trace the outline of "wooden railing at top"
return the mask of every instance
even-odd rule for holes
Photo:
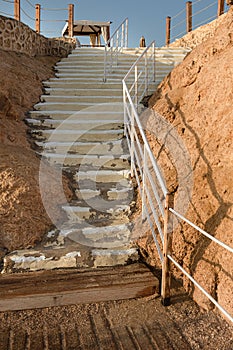
[[[69,4],[68,7],[68,29],[69,37],[73,37],[73,33],[74,13],[74,6],[73,4]],[[35,7],[35,31],[38,33],[40,33],[41,18],[41,6],[40,4],[36,4]],[[21,19],[21,7],[20,0],[14,0],[14,18],[18,21],[22,20]]]
[[[192,1],[187,1],[186,4],[186,31],[187,33],[192,31],[192,17],[193,19],[192,10]],[[171,40],[171,22],[172,18],[169,16],[167,16],[166,19],[166,45],[169,45]],[[224,12],[224,10],[225,0],[217,0],[218,2],[218,8],[217,15],[218,17],[222,15]]]

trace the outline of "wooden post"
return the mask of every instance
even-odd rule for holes
[[[15,20],[20,21],[20,0],[15,0],[14,3],[14,16]]]
[[[68,32],[69,37],[73,37],[73,33],[74,17],[74,6],[73,4],[69,4],[69,12],[68,27]]]
[[[187,33],[191,31],[192,31],[192,1],[187,1],[186,4],[186,29]]]
[[[106,43],[110,38],[110,26],[107,26],[106,29]],[[112,46],[111,45],[110,41],[108,44],[108,47]]]
[[[166,19],[166,45],[168,46],[170,44],[171,32],[171,17],[167,16]]]
[[[41,6],[40,4],[36,4],[35,6],[36,10],[36,16],[35,29],[37,33],[40,33],[40,27],[41,17],[40,19],[41,15]]]
[[[162,303],[165,307],[170,305],[170,290],[171,280],[170,261],[167,256],[172,254],[172,238],[173,230],[170,212],[169,213],[169,208],[173,208],[174,204],[174,197],[171,193],[166,195],[165,204],[165,208],[164,227],[164,231],[163,254],[162,274],[161,295],[162,299]]]
[[[224,12],[224,0],[218,0],[218,17],[222,15]]]

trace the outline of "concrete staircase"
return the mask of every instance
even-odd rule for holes
[[[124,129],[122,97],[122,80],[125,75],[142,51],[141,49],[127,49],[119,55],[118,66],[114,68],[106,83],[103,82],[104,60],[104,50],[100,48],[77,48],[71,54],[56,65],[56,77],[44,82],[45,94],[41,96],[41,101],[35,105],[26,121],[31,128],[31,134],[42,160],[67,173],[72,180],[75,196],[71,203],[64,203],[63,209],[67,215],[67,219],[59,229],[49,233],[46,240],[36,249],[15,252],[5,257],[4,272],[28,269],[35,270],[70,267],[93,266],[109,266],[122,264],[138,260],[138,254],[131,238],[133,226],[129,219],[135,204],[133,184],[129,177],[129,153],[123,133]],[[157,65],[156,82],[151,88],[151,92],[155,91],[156,86],[173,67],[182,60],[187,51],[183,49],[171,49],[161,48],[156,51]]]

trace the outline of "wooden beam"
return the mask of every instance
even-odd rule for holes
[[[40,33],[40,29],[41,17],[41,6],[40,4],[36,4],[35,6],[36,10],[36,16],[35,27],[35,31],[38,33]]]
[[[14,3],[14,16],[15,20],[20,21],[20,0],[15,0]]]
[[[218,0],[218,17],[222,15],[224,13],[224,9],[225,1],[223,0]]]
[[[106,42],[108,42],[110,38],[110,26],[106,27]],[[108,45],[110,48],[111,45],[109,41]]]
[[[166,45],[168,46],[170,44],[171,32],[171,18],[172,17],[168,16],[166,18]]]
[[[73,37],[73,33],[74,19],[74,6],[73,4],[69,4],[69,12],[68,27],[68,35],[69,37]]]
[[[187,33],[191,31],[192,31],[192,1],[187,1],[186,4],[186,29]]]
[[[17,274],[0,276],[0,311],[19,310],[31,309],[83,303],[91,303],[104,301],[128,299],[149,296],[159,292],[159,283],[157,279],[149,269],[143,264],[136,263],[131,265],[112,268],[69,270],[58,271],[59,270]]]
[[[98,34],[99,31],[95,31],[97,30],[91,25],[89,27],[93,30],[93,34]]]

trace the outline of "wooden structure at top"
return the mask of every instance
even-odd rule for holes
[[[91,46],[99,46],[101,45],[100,36],[102,35],[105,43],[107,43],[110,38],[110,26],[112,22],[101,22],[86,20],[82,20],[74,21],[70,17],[69,20],[66,24],[62,32],[62,35],[71,37],[76,36],[89,36],[90,38],[90,42]]]

